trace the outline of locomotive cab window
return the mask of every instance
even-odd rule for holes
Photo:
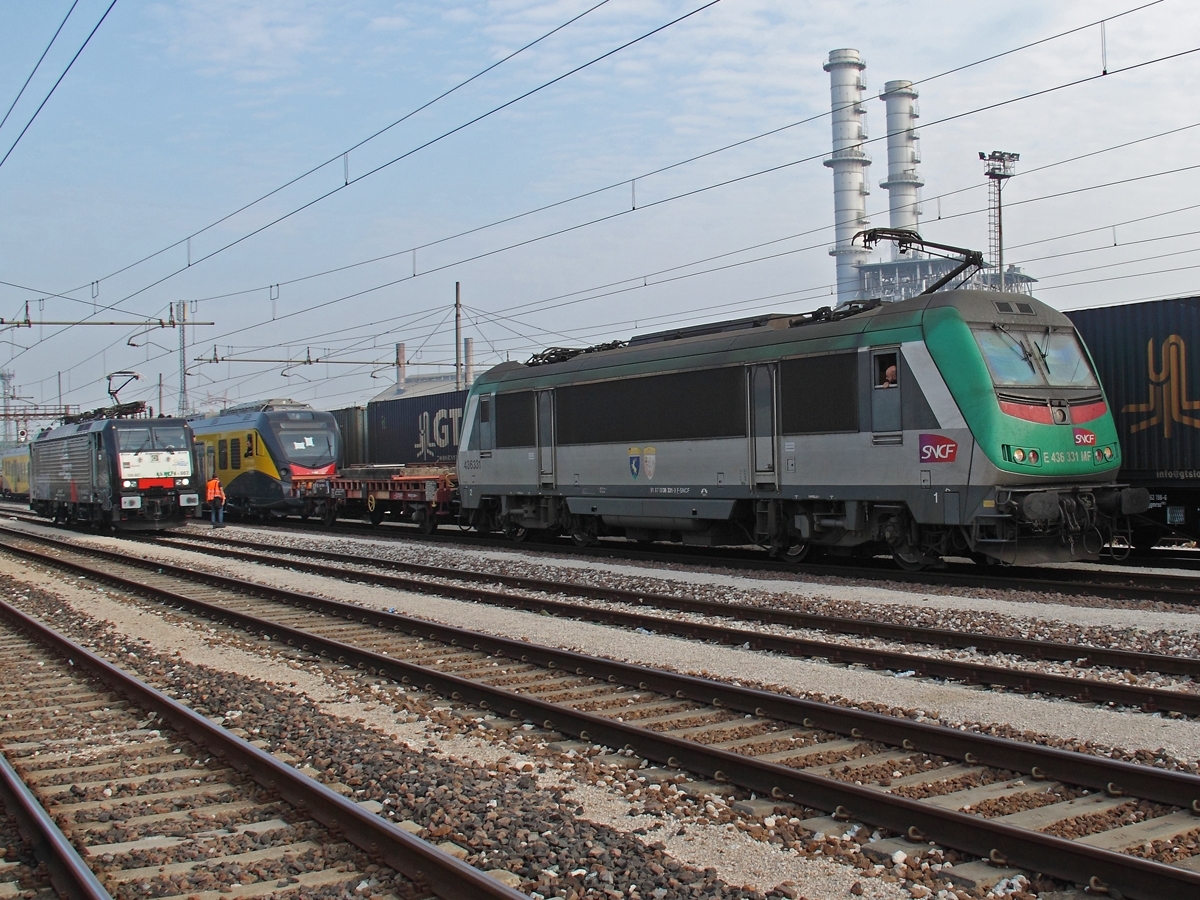
[[[492,416],[492,395],[482,395],[479,399],[479,450],[491,451],[494,446]]]
[[[893,388],[898,386],[899,380],[898,354],[894,351],[874,354],[874,387],[879,388]]]
[[[224,470],[229,468],[228,443],[225,439],[218,440],[218,469]]]
[[[1056,387],[1098,387],[1098,382],[1075,334],[1072,330],[1050,328],[1037,331],[1028,331],[994,326],[990,329],[978,329],[973,332],[995,385],[1021,387],[1050,385]]]

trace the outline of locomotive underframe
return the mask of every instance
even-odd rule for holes
[[[982,513],[964,518],[961,524],[921,522],[904,500],[742,498],[729,502],[729,518],[713,519],[693,516],[621,516],[621,500],[610,502],[607,513],[573,513],[571,498],[553,494],[504,495],[486,498],[468,514],[468,523],[480,530],[501,530],[520,540],[530,530],[569,534],[582,546],[604,536],[621,536],[640,542],[661,540],[697,546],[756,544],[770,549],[772,555],[792,561],[801,561],[812,547],[836,553],[892,554],[902,566],[914,567],[935,564],[947,555],[969,556],[981,561],[1028,564],[1069,558],[1094,559],[1107,547],[1130,540],[1130,516],[1145,510],[1149,498],[1143,488],[1086,484],[1056,484],[1052,490],[1031,486],[992,488],[981,505]]]

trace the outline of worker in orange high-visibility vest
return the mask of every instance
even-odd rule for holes
[[[225,495],[218,477],[214,476],[207,483],[207,501],[210,505],[211,511],[212,525],[213,529],[224,528],[223,516],[225,500]]]

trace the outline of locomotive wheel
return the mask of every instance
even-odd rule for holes
[[[430,535],[437,531],[438,527],[438,522],[436,517],[426,512],[418,522],[418,528],[420,532],[425,535]]]
[[[377,505],[372,509],[368,511],[368,521],[373,526],[377,526],[383,521],[385,514],[385,510],[381,505]]]
[[[582,548],[592,545],[596,540],[595,535],[581,529],[579,529],[571,532],[571,539],[576,546]]]
[[[782,561],[791,564],[798,564],[807,558],[811,551],[811,543],[804,541],[797,541],[780,551],[778,558]]]
[[[333,527],[337,519],[337,513],[336,506],[329,504],[324,507],[321,516],[321,522],[324,527],[329,528]]]
[[[922,554],[910,547],[902,546],[893,549],[893,559],[901,569],[908,571],[915,572],[923,569],[927,566],[928,561]]]
[[[526,540],[529,532],[527,528],[511,522],[505,523],[504,531],[505,535],[513,541],[519,543]]]

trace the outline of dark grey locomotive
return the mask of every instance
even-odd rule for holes
[[[126,531],[163,530],[181,526],[198,510],[200,494],[191,429],[185,420],[173,418],[102,418],[59,426],[43,433],[31,446],[30,479],[30,506],[35,512],[62,524],[83,524]]]

